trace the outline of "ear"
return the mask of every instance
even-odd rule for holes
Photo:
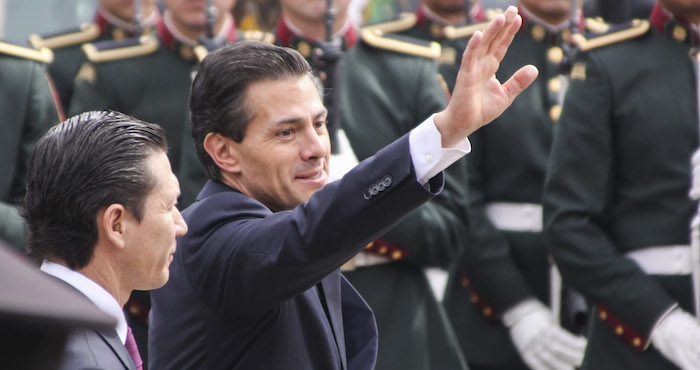
[[[120,249],[124,249],[126,246],[126,230],[127,226],[126,221],[126,209],[120,204],[110,204],[103,212],[99,213],[97,222],[99,234],[103,235],[105,239],[109,241],[113,245]]]
[[[205,150],[221,170],[231,173],[241,173],[238,151],[236,149],[236,144],[233,140],[218,133],[209,133],[205,138],[203,145]]]

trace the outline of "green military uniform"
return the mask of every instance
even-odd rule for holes
[[[568,28],[552,30],[530,19],[521,11],[523,22],[500,66],[496,77],[503,82],[524,65],[531,64],[537,67],[540,73],[538,79],[520,95],[506,111],[492,123],[471,135],[472,151],[467,159],[469,176],[469,239],[460,256],[458,267],[452,272],[444,303],[470,366],[477,369],[527,369],[511,340],[508,330],[498,318],[502,313],[526,299],[535,298],[546,305],[550,302],[548,253],[542,232],[541,213],[541,197],[554,128],[560,112],[560,93],[564,87],[559,75],[564,54],[561,47],[572,35]],[[516,217],[515,225],[505,223],[504,217]]]
[[[672,19],[657,5],[652,14],[651,23],[639,22],[627,29],[594,39],[580,41],[582,52],[574,65],[561,119],[555,135],[543,199],[546,238],[564,279],[582,293],[598,310],[589,327],[584,369],[669,369],[676,368],[652,347],[647,348],[650,331],[662,314],[677,301],[685,311],[693,312],[691,285],[688,271],[676,270],[666,260],[673,260],[674,251],[688,250],[690,222],[698,205],[689,199],[691,156],[698,147],[698,104],[695,78],[689,52],[699,39],[691,28]],[[649,265],[659,261],[664,271]],[[681,261],[690,270],[689,256]],[[648,252],[656,252],[651,259]]]
[[[372,243],[349,263],[350,269],[343,273],[364,298],[375,313],[379,336],[377,369],[466,369],[466,363],[443,309],[435,297],[423,271],[423,267],[432,266],[446,267],[455,257],[465,233],[464,222],[465,195],[463,186],[465,169],[463,160],[454,164],[446,171],[444,191],[433,200],[412,213],[392,230]],[[415,126],[446,106],[446,95],[437,82],[437,67],[435,60],[439,55],[439,45],[382,33],[379,29],[368,28],[362,31],[362,41],[345,55],[341,65],[339,86],[341,122],[356,155],[361,160],[373,155],[381,148],[407,133]]]
[[[389,29],[394,33],[426,41],[437,42],[441,47],[441,52],[438,61],[440,74],[444,79],[450,92],[453,88],[461,62],[463,52],[468,42],[468,36],[485,27],[485,23],[478,23],[485,18],[480,6],[475,6],[474,19],[477,23],[467,26],[451,25],[440,19],[429,10],[422,2],[415,14],[406,13],[402,14],[400,20],[378,26],[383,29]]]
[[[5,43],[0,43],[0,105],[0,114],[4,118],[0,128],[0,174],[0,238],[11,243],[19,251],[24,252],[25,227],[16,207],[16,201],[24,195],[26,180],[26,165],[37,141],[48,128],[60,121],[57,111],[55,97],[49,85],[44,64],[50,62],[53,54],[46,48],[42,52]]]
[[[33,47],[38,49],[43,47],[50,48],[54,54],[54,61],[48,66],[48,71],[54,82],[63,109],[68,109],[70,105],[70,100],[73,93],[73,87],[74,79],[85,59],[81,48],[83,44],[100,42],[108,40],[121,40],[134,37],[134,29],[127,29],[109,21],[107,16],[98,11],[93,22],[83,24],[79,27],[55,33],[43,35],[30,35],[29,40]],[[147,32],[159,17],[156,10],[144,25]]]

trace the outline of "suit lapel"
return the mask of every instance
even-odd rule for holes
[[[119,358],[123,364],[125,368],[131,370],[135,370],[136,367],[131,357],[126,348],[117,335],[116,331],[112,330],[113,331],[97,331],[101,338],[109,345],[112,350]]]
[[[325,296],[326,303],[328,308],[329,317],[331,326],[335,335],[335,341],[337,345],[341,359],[343,369],[347,369],[347,363],[344,334],[341,299],[340,278],[339,271],[337,270],[321,281]]]

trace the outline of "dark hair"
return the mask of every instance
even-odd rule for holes
[[[149,156],[159,151],[167,152],[167,143],[165,133],[161,127],[115,111],[91,111],[72,117],[49,130],[38,142],[28,164],[27,189],[22,206],[22,215],[27,222],[29,234],[27,245],[30,253],[37,258],[60,258],[72,269],[82,268],[90,262],[98,236],[96,217],[101,208],[117,203],[122,205],[140,220],[143,215],[143,201],[158,180],[147,170],[146,161]]]
[[[202,62],[193,84],[190,101],[192,134],[198,157],[204,168],[207,177],[217,180],[221,179],[218,167],[202,146],[208,133],[219,133],[239,143],[243,140],[248,124],[253,120],[255,112],[251,111],[246,100],[248,87],[253,83],[268,80],[278,80],[291,77],[312,76],[311,68],[306,60],[294,49],[280,47],[258,41],[242,41],[223,46],[208,55]]]

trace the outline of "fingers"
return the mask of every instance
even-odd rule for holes
[[[576,366],[580,365],[583,361],[584,353],[587,342],[584,338],[570,334],[563,329],[557,328],[556,333],[553,333],[551,352],[557,357],[569,364]]]
[[[514,37],[520,29],[522,22],[522,18],[518,15],[514,13],[512,21],[508,22],[508,20],[506,20],[508,26],[504,28],[504,32],[502,32],[501,37],[494,42],[489,50],[489,53],[495,56],[499,62],[503,59],[509,47],[512,42]]]
[[[502,86],[506,94],[508,105],[526,88],[537,78],[539,72],[538,72],[537,68],[532,65],[528,65],[521,68],[512,75]]]

